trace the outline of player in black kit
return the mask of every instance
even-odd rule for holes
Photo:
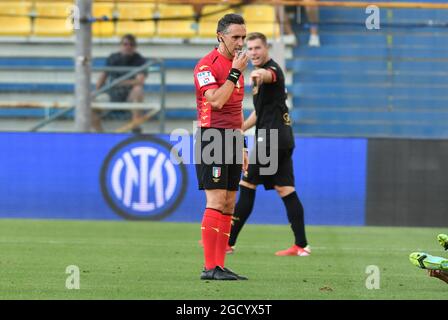
[[[255,143],[261,148],[265,148],[270,152],[278,152],[278,169],[274,174],[264,175],[261,170],[264,166],[257,155],[252,154],[251,157],[256,157],[257,161],[250,161],[249,166],[240,183],[240,195],[235,210],[231,232],[227,249],[227,253],[232,253],[239,233],[252,211],[254,202],[257,185],[263,184],[266,190],[275,189],[283,200],[295,239],[295,244],[290,248],[276,252],[277,256],[308,256],[311,252],[306,239],[304,221],[304,210],[295,190],[292,156],[295,145],[289,115],[288,108],[286,104],[287,96],[285,85],[285,78],[281,68],[276,62],[269,57],[269,49],[265,35],[258,33],[250,33],[247,38],[247,48],[250,59],[255,68],[250,76],[253,87],[253,99],[255,110],[244,123],[243,130],[256,126]],[[269,130],[276,129],[278,133],[278,140],[271,143]],[[268,134],[262,133],[264,128]]]

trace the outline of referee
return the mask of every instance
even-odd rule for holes
[[[269,50],[265,35],[261,33],[250,33],[247,38],[247,48],[250,59],[255,69],[250,75],[253,86],[253,100],[255,109],[243,125],[243,131],[256,125],[256,149],[266,147],[269,152],[278,152],[278,171],[272,175],[264,175],[260,174],[261,165],[257,155],[252,162],[252,155],[248,170],[244,175],[240,185],[240,196],[236,206],[233,224],[227,249],[227,253],[232,253],[238,235],[253,209],[257,184],[263,184],[266,190],[275,189],[283,201],[295,239],[294,245],[288,249],[276,252],[277,256],[308,256],[311,252],[306,239],[304,221],[304,210],[295,190],[292,156],[295,145],[288,110],[286,103],[287,98],[284,75],[279,65],[269,57]],[[269,130],[278,130],[278,139],[281,143],[270,143]],[[259,129],[266,129],[267,134],[263,137]]]
[[[224,266],[227,245],[230,234],[232,216],[234,212],[237,192],[242,171],[247,169],[247,154],[243,151],[242,134],[243,115],[242,110],[242,103],[244,95],[244,79],[241,73],[246,69],[249,59],[247,54],[242,52],[246,33],[245,21],[240,15],[228,14],[220,19],[217,26],[217,37],[219,45],[198,62],[194,70],[194,79],[196,90],[198,121],[198,129],[196,137],[196,167],[199,189],[205,190],[206,198],[206,207],[203,217],[201,228],[205,262],[205,266],[200,278],[204,280],[247,280],[247,278],[239,275]],[[207,153],[215,143],[219,143],[219,150],[214,149],[214,154],[207,157]],[[224,141],[229,132],[233,135],[230,147]],[[219,160],[215,158],[219,152],[221,156]],[[227,161],[229,155],[232,161]],[[239,160],[236,155],[241,155]]]

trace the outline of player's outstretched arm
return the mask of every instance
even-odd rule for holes
[[[250,84],[253,85],[259,86],[264,83],[268,83],[268,84],[273,82],[273,77],[272,72],[267,70],[263,68],[259,68],[251,72],[250,77]]]

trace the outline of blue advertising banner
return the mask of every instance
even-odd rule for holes
[[[0,217],[9,218],[120,220],[124,219],[176,221],[181,222],[197,222],[201,220],[205,204],[205,193],[198,190],[194,164],[179,164],[169,155],[173,143],[168,135],[148,136],[138,136],[122,134],[28,133],[1,133],[0,138]],[[305,208],[306,223],[317,225],[365,225],[366,169],[367,139],[296,138],[296,148],[294,154],[294,166],[297,190]],[[286,213],[281,200],[275,191],[265,191],[261,185],[257,190],[256,203],[249,223],[280,224],[287,223]]]

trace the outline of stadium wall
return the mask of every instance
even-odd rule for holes
[[[0,218],[62,219],[109,220],[156,220],[186,222],[200,222],[206,201],[203,192],[198,192],[194,165],[172,163],[169,151],[174,144],[179,144],[181,140],[170,141],[169,135],[145,136],[136,136],[125,134],[26,133],[1,133],[0,138]],[[297,138],[294,160],[297,189],[306,209],[306,223],[312,225],[344,225],[351,226],[374,225],[416,225],[424,220],[415,218],[425,215],[424,225],[448,225],[446,214],[442,213],[446,204],[448,143],[435,141],[377,140],[338,138]],[[257,192],[255,209],[248,222],[264,224],[286,224],[287,220],[282,203],[276,193],[259,187]],[[189,135],[184,141],[188,146],[192,144],[192,139]],[[413,176],[409,176],[410,169],[418,172]],[[186,157],[189,149],[185,148],[182,156]],[[432,175],[425,177],[428,169]],[[425,190],[419,194],[418,188]]]

